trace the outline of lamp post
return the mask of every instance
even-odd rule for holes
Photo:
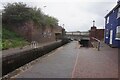
[[[93,20],[93,28],[95,25],[95,20]]]
[[[64,29],[64,25],[63,23],[63,27]]]
[[[44,8],[48,6],[43,6]]]
[[[64,38],[65,34],[64,24],[63,23],[62,34],[62,38]]]
[[[42,10],[45,14],[45,8],[48,6],[45,5],[41,7],[43,7],[43,10]]]

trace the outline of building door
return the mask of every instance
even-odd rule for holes
[[[113,30],[110,30],[110,44],[112,44],[113,32]]]

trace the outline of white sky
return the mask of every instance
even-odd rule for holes
[[[0,10],[2,7],[2,5],[8,2],[24,2],[28,4],[30,6],[37,7],[41,8],[41,9],[44,13],[49,15],[52,16],[53,16],[59,20],[59,25],[63,26],[62,25],[64,24],[64,29],[65,27],[66,31],[88,31],[92,25],[92,21],[94,20],[96,21],[95,26],[96,24],[97,28],[103,28],[104,26],[104,16],[117,4],[117,0],[11,0],[13,1],[9,0],[5,0],[0,2]],[[46,7],[43,6],[48,6]]]

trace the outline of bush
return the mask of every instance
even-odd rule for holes
[[[49,26],[51,27],[58,26],[58,20],[56,18],[46,15],[42,12],[40,8],[33,7],[35,8],[30,7],[23,3],[19,2],[20,3],[9,3],[3,7],[5,8],[2,14],[2,22],[4,26],[3,27],[3,32],[2,30],[3,34],[2,34],[3,36],[2,37],[3,41],[2,39],[2,44],[0,44],[0,47],[2,47],[2,49],[13,48],[18,46],[22,46],[26,44],[27,44],[27,40],[26,42],[22,37],[19,36],[15,33],[11,31],[8,30],[12,30],[11,28],[12,26],[16,26],[16,28],[18,24],[22,24],[26,22],[33,21],[34,23],[35,24],[39,26],[37,27],[42,26],[42,27]]]
[[[24,23],[24,22],[32,20],[34,23],[40,26],[42,25],[43,26],[47,25],[51,26],[55,26],[58,25],[58,20],[56,18],[46,15],[43,13],[42,12],[40,8],[36,8],[35,6],[35,8],[29,7],[25,4],[18,2],[20,3],[11,3],[13,4],[9,3],[5,6],[3,7],[5,8],[4,11],[2,19],[3,19],[3,23],[5,24],[9,24],[9,23],[13,25],[18,24]]]
[[[21,37],[14,32],[8,30],[4,28],[3,29],[2,40],[2,44],[0,44],[0,49],[6,49],[10,48],[21,47],[26,45],[29,44],[26,40]]]
[[[56,18],[46,15],[45,16],[46,25],[50,26],[54,27],[52,26],[57,26],[58,24],[58,20]]]

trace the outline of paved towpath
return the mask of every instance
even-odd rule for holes
[[[39,61],[26,70],[20,73],[19,72],[17,76],[12,76],[15,78],[118,78],[118,52],[117,48],[111,48],[108,46],[104,44],[102,44],[101,49],[100,51],[96,51],[98,50],[94,48],[87,48],[79,47],[79,46],[78,42],[74,41],[66,45],[59,48],[43,57],[39,58]]]

